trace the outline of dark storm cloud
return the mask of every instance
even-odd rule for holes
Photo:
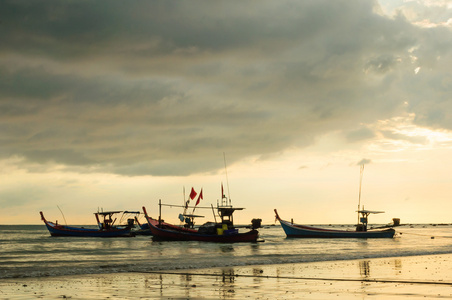
[[[303,147],[312,143],[320,135],[333,130],[343,130],[350,140],[356,141],[372,136],[371,132],[357,129],[359,124],[392,117],[401,111],[404,101],[410,102],[409,109],[417,114],[417,121],[423,125],[451,128],[447,100],[452,85],[449,72],[451,33],[447,28],[417,28],[401,16],[390,18],[377,14],[378,4],[371,1],[248,1],[189,1],[112,1],[106,2],[74,1],[2,1],[0,5],[0,123],[1,157],[22,156],[24,164],[56,164],[130,175],[182,175],[222,168],[222,153],[226,151],[231,162],[250,155],[265,156],[292,147]],[[417,76],[413,70],[422,67]]]

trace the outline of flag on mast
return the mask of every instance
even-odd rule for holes
[[[201,199],[203,199],[203,195],[202,188],[201,190],[196,203],[195,206],[197,206],[200,202]]]
[[[192,186],[191,192],[189,196],[189,197],[185,203],[185,209],[187,209],[189,205],[190,200],[192,200],[196,197],[197,193],[195,191],[193,187]]]
[[[192,200],[196,197],[197,193],[195,191],[193,187],[192,187],[190,195],[190,199]]]

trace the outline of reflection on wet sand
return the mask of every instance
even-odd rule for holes
[[[385,274],[394,274],[395,276],[399,276],[402,272],[402,260],[399,258],[393,258],[395,259],[390,259],[384,264],[379,266],[379,268],[384,267]],[[360,275],[362,278],[367,279],[371,277],[371,270],[372,260],[360,260],[358,264]]]
[[[363,261],[359,261],[359,265],[360,273],[361,277],[368,278],[370,275],[370,262],[369,260],[365,260]]]
[[[436,255],[434,256],[424,256],[310,263],[203,269],[182,270],[90,275],[86,276],[67,276],[27,279],[16,278],[0,281],[0,295],[6,299],[28,299],[32,298],[55,299],[67,298],[82,299],[104,299],[108,298],[125,299],[224,299],[299,299],[303,298],[316,299],[370,299],[379,298],[404,299],[408,296],[422,298],[452,298],[452,276],[450,272],[452,255]]]
[[[235,280],[234,269],[223,269],[221,273],[221,284],[219,284],[219,295],[221,299],[226,299],[231,296],[235,294]]]

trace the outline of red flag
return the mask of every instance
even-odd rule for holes
[[[221,182],[221,193],[223,199],[225,197],[224,192],[223,185]]]
[[[200,202],[201,198],[202,200],[203,198],[202,188],[201,190],[196,203],[195,206],[197,206]]]
[[[193,187],[192,188],[190,195],[190,199],[192,200],[196,197],[197,193],[195,191]]]

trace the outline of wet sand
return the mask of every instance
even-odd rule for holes
[[[412,299],[452,298],[452,254],[356,260],[239,267],[173,271],[165,271],[149,273],[129,273],[14,279],[0,279],[0,299],[404,299],[408,297]]]

